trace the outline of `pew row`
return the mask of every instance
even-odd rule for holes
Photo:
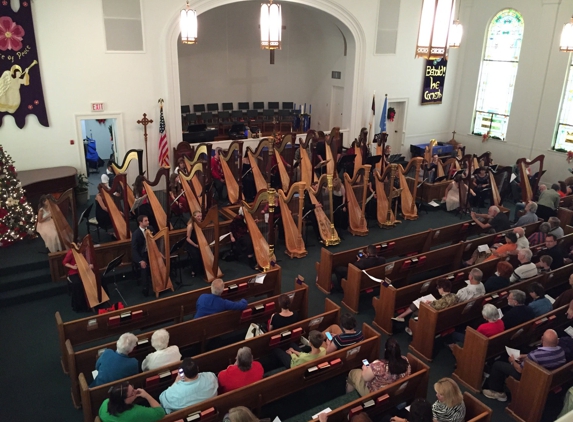
[[[375,312],[375,317],[373,321],[373,326],[388,335],[392,335],[393,331],[393,324],[391,318],[402,311],[417,299],[431,293],[436,297],[437,291],[436,283],[439,279],[444,278],[449,279],[452,283],[452,287],[455,291],[458,286],[465,287],[470,271],[475,268],[479,268],[484,273],[484,281],[495,272],[499,259],[487,261],[473,266],[464,268],[436,277],[400,287],[392,285],[381,288],[379,297],[373,297],[372,302]]]
[[[418,398],[425,398],[427,393],[429,374],[429,367],[413,355],[408,353],[407,357],[411,366],[411,375],[401,379],[375,392],[352,401],[337,408],[328,413],[328,422],[346,422],[359,413],[366,412],[372,420],[380,420],[380,417],[398,405],[405,402],[409,403]],[[318,421],[318,419],[313,419],[313,421]]]
[[[481,391],[483,379],[483,372],[486,362],[506,352],[505,346],[518,349],[533,342],[539,341],[544,331],[551,328],[557,329],[571,322],[566,317],[567,305],[505,331],[489,338],[470,327],[466,328],[466,334],[463,347],[454,344],[453,352],[457,363],[453,378],[475,393]]]
[[[521,422],[539,422],[543,414],[547,398],[551,391],[560,387],[560,386],[573,380],[573,362],[566,363],[564,366],[552,371],[547,369],[526,358],[521,376],[519,381],[512,377],[507,378],[506,383],[511,393],[512,400],[505,411],[514,419]]]
[[[374,359],[378,357],[379,351],[380,334],[364,323],[363,328],[365,339],[361,342],[305,364],[279,372],[250,385],[218,396],[200,403],[172,413],[163,418],[163,422],[177,421],[195,412],[215,408],[216,420],[221,420],[230,408],[240,405],[246,406],[259,412],[262,406],[286,396],[295,391],[301,390],[310,386],[347,372],[352,369],[360,367],[363,359]],[[220,349],[193,358],[202,371],[208,371],[216,373],[226,368],[229,363],[234,361],[238,348],[248,345],[252,350],[256,359],[261,356],[260,351],[264,354],[268,354],[275,345],[270,346],[270,337],[264,335],[237,344],[233,346]],[[177,374],[177,370],[173,369],[165,378],[164,382],[160,382],[156,377],[143,380],[132,377],[125,379],[136,387],[144,387],[152,396],[156,397],[172,383]],[[92,410],[91,414],[84,413],[86,422],[93,420],[101,403],[107,396],[107,390],[112,384],[108,384],[107,389],[103,390],[98,400],[90,403]],[[83,390],[87,386],[84,379],[79,379]]]
[[[459,325],[481,318],[481,311],[484,304],[490,303],[499,308],[505,307],[507,295],[511,289],[516,289],[527,291],[528,286],[535,282],[541,283],[546,291],[568,282],[568,278],[573,270],[573,263],[558,270],[536,276],[518,283],[514,283],[506,289],[490,293],[468,301],[459,303],[448,308],[438,311],[427,304],[421,302],[417,321],[410,317],[409,327],[412,331],[413,337],[410,348],[426,360],[431,361],[433,357],[435,338],[450,334]]]
[[[278,304],[279,295],[251,303],[244,311],[227,311],[179,323],[168,327],[171,344],[176,344],[183,353],[189,348],[195,345],[200,345],[201,353],[205,352],[207,341],[220,336],[240,330],[246,330],[251,323],[266,323],[272,314],[280,308]],[[79,373],[90,373],[94,368],[100,352],[107,348],[114,350],[116,346],[115,342],[100,345],[77,352],[74,352],[68,339],[66,345],[68,356],[69,375],[72,381],[72,398],[77,408],[80,404],[80,390],[77,382]],[[308,286],[303,283],[295,283],[295,290],[287,293],[291,299],[291,308],[304,320],[308,314]],[[146,356],[154,351],[151,342],[153,330],[138,335],[138,345],[129,356],[142,362]]]
[[[61,361],[64,372],[68,373],[68,361],[66,345],[66,340],[70,341],[73,347],[90,342],[112,337],[117,338],[123,333],[172,321],[176,323],[182,322],[185,316],[194,314],[196,302],[200,294],[211,293],[210,286],[200,289],[137,305],[100,315],[96,315],[64,323],[59,312],[55,313],[61,353]],[[276,266],[266,273],[263,284],[255,283],[255,276],[249,276],[226,282],[223,297],[232,300],[262,296],[270,297],[280,295],[282,272],[280,266]]]

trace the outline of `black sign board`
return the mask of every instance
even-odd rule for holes
[[[426,65],[424,69],[423,88],[421,102],[422,105],[433,104],[441,104],[443,95],[447,66],[447,59],[438,59],[436,60],[426,60]]]

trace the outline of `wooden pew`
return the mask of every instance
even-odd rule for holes
[[[570,323],[566,315],[567,305],[532,320],[498,334],[489,338],[470,327],[466,328],[466,334],[463,347],[454,344],[453,352],[457,363],[453,378],[475,393],[480,392],[483,380],[483,370],[487,361],[506,352],[505,346],[520,349],[522,345],[527,345],[540,339],[544,331],[551,328],[556,329]]]
[[[557,216],[560,221],[561,227],[565,229],[566,226],[573,224],[573,210],[569,209],[573,204],[573,195],[570,195],[563,198],[561,198],[557,212]]]
[[[443,310],[437,311],[427,304],[421,302],[417,322],[412,317],[409,321],[409,326],[413,333],[413,337],[410,348],[429,362],[433,359],[434,339],[445,334],[449,334],[457,326],[471,321],[481,317],[481,310],[484,304],[489,303],[501,308],[506,306],[506,298],[510,290],[515,289],[527,291],[528,286],[535,282],[541,283],[547,291],[568,281],[568,276],[573,270],[573,263],[565,267],[558,277],[551,273],[542,274],[512,285],[506,289],[490,293],[468,301],[459,303]]]
[[[468,422],[490,422],[492,417],[492,410],[482,402],[469,393],[464,391],[463,398],[466,408],[466,415],[465,420]]]
[[[90,342],[112,337],[118,338],[122,333],[171,321],[181,322],[185,316],[194,313],[197,299],[202,294],[211,292],[210,286],[204,288],[184,293],[100,315],[96,315],[64,323],[59,312],[55,314],[61,353],[61,361],[64,372],[68,373],[68,361],[66,345],[66,340],[70,340],[72,347]],[[233,300],[263,296],[275,296],[280,294],[282,273],[280,266],[276,266],[267,273],[263,283],[254,283],[254,276],[249,276],[226,282],[223,297]]]
[[[436,229],[432,229],[422,232],[373,244],[379,247],[379,254],[388,260],[410,254],[415,254],[427,251],[436,246],[449,243],[454,244],[480,233],[481,229],[473,221],[469,221],[447,226]],[[330,293],[331,285],[331,278],[334,268],[338,266],[346,266],[350,263],[355,262],[358,251],[366,249],[368,245],[361,247],[347,250],[342,252],[334,253],[324,248],[321,249],[321,254],[320,261],[315,264],[317,275],[317,287],[326,294]]]
[[[297,341],[304,334],[316,329],[321,331],[338,322],[340,315],[340,308],[329,299],[325,299],[325,312],[297,322],[281,329],[271,331],[250,339],[193,357],[197,364],[201,363],[201,370],[217,373],[235,361],[236,354],[238,349],[245,346],[250,348],[256,361],[271,352],[275,347],[284,347],[292,341]],[[164,389],[171,385],[173,378],[166,374],[173,374],[175,377],[181,362],[177,362],[166,366],[132,376],[122,380],[92,388],[87,387],[86,379],[82,372],[79,377],[82,388],[82,403],[86,403],[91,410],[84,408],[84,415],[86,421],[91,411],[97,414],[100,405],[108,396],[108,390],[110,386],[123,381],[129,381],[132,385],[144,388],[154,397],[158,397]],[[291,337],[280,334],[288,331],[292,332]],[[203,365],[209,365],[207,370]]]
[[[411,366],[411,375],[401,379],[375,392],[357,399],[335,409],[328,413],[328,422],[346,422],[353,416],[362,412],[366,412],[372,420],[378,420],[379,417],[401,403],[407,402],[409,403],[416,398],[425,398],[427,393],[429,374],[429,367],[413,355],[409,353],[407,356]],[[318,421],[318,419],[313,419],[313,421]]]
[[[103,273],[107,265],[114,259],[123,254],[121,266],[131,266],[132,261],[131,256],[131,240],[127,239],[99,244],[94,245],[97,268]],[[67,251],[61,251],[48,254],[50,270],[53,282],[64,281],[66,280],[68,269],[64,267],[62,262]],[[178,241],[186,236],[186,228],[169,231],[169,237],[170,245],[174,245]],[[231,221],[221,221],[219,224],[219,235],[228,234]],[[208,242],[214,241],[214,230],[208,227],[203,230]],[[180,251],[181,255],[185,251]]]
[[[375,317],[373,321],[374,327],[389,335],[393,334],[393,326],[391,318],[407,307],[415,300],[430,293],[436,296],[437,292],[436,283],[438,279],[445,278],[449,279],[452,283],[454,291],[458,285],[465,287],[464,281],[468,279],[469,273],[473,268],[479,268],[484,274],[484,281],[495,272],[499,259],[487,261],[480,264],[456,270],[437,277],[411,284],[408,284],[401,287],[392,285],[381,288],[379,297],[373,297],[372,302],[375,312]]]
[[[178,345],[181,351],[198,344],[202,347],[200,351],[205,352],[207,341],[225,334],[248,328],[251,323],[266,323],[272,314],[279,309],[278,301],[279,295],[251,303],[244,311],[227,311],[179,323],[168,327],[170,338],[170,343]],[[76,406],[80,406],[80,391],[77,381],[79,373],[89,373],[94,369],[100,350],[107,349],[116,350],[116,343],[112,342],[75,352],[72,347],[70,341],[66,340],[68,359],[69,374],[72,381],[72,397]],[[308,314],[308,288],[306,284],[295,283],[295,291],[286,293],[291,297],[291,309],[298,314],[300,318],[305,319]],[[154,351],[150,341],[154,330],[137,335],[139,343],[130,355],[141,362],[150,353]]]
[[[462,242],[458,244],[449,246],[398,260],[365,270],[370,276],[381,279],[388,278],[394,283],[407,283],[414,275],[433,270],[440,269],[446,269],[446,271],[452,271],[457,269],[461,266],[462,258],[465,246]],[[342,304],[352,312],[358,313],[359,296],[362,291],[369,290],[380,287],[380,283],[373,280],[361,270],[352,264],[348,264],[348,269],[347,278],[342,278],[342,286],[344,293]]]
[[[548,370],[526,358],[521,377],[519,381],[512,377],[507,378],[506,383],[511,392],[512,401],[505,410],[514,419],[521,422],[539,422],[543,414],[548,395],[554,389],[559,387],[564,384],[573,380],[573,362],[570,362],[559,368],[552,371]]]
[[[233,407],[241,405],[260,411],[262,406],[295,392],[342,374],[346,374],[349,370],[360,367],[363,359],[375,359],[379,356],[380,335],[368,325],[364,324],[363,331],[365,338],[362,342],[302,365],[288,369],[244,387],[218,396],[200,403],[172,413],[163,418],[163,422],[177,421],[197,411],[204,411],[213,407],[219,420]],[[235,358],[238,348],[248,344],[254,344],[249,339],[234,346],[216,350],[193,358],[202,371],[218,372],[226,368]],[[146,384],[140,384],[141,380],[132,377],[125,379],[137,388],[145,386],[146,391],[156,397],[172,383],[173,378],[177,376],[177,370],[172,370],[171,377],[167,376],[165,381],[157,386],[157,380],[148,378]],[[86,422],[93,420],[102,402],[107,396],[107,390],[103,390],[97,401],[93,401],[89,404],[91,414],[84,409],[84,418]],[[262,336],[254,339],[266,342],[268,352],[269,339]],[[85,380],[80,380],[82,391],[85,386]],[[309,373],[307,369],[314,368],[322,367]],[[107,389],[113,384],[108,384]]]

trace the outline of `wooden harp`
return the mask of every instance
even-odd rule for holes
[[[374,140],[376,144],[376,155],[382,156],[382,159],[376,164],[376,168],[381,175],[385,170],[386,164],[386,158],[384,155],[384,153],[386,146],[388,135],[387,133],[380,133],[375,135]]]
[[[136,160],[138,164],[138,175],[143,175],[143,150],[139,149],[132,149],[127,152],[121,165],[115,163],[111,163],[112,169],[116,176],[123,173],[127,175],[127,170],[129,166],[132,161]],[[133,205],[135,201],[135,197],[132,188],[127,183],[126,187],[127,191],[127,197],[130,210]]]
[[[195,187],[192,181],[198,172],[203,172],[205,167],[204,162],[196,162],[187,174],[181,173],[179,175],[184,193],[190,208],[191,215],[197,211],[202,211],[201,205],[198,199],[198,195],[195,190]]]
[[[395,214],[392,209],[392,200],[399,195],[400,191],[394,188],[394,183],[398,170],[398,164],[389,164],[381,175],[377,169],[375,169],[374,173],[377,207],[377,219],[378,223],[381,228],[389,228],[400,222],[395,219]],[[389,192],[387,196],[386,192],[385,181],[388,181]]]
[[[211,282],[217,278],[221,278],[223,274],[218,265],[219,249],[219,229],[218,210],[216,206],[213,206],[209,211],[202,222],[197,222],[193,217],[193,230],[195,230],[205,272],[207,282]],[[211,224],[213,229],[214,239],[212,243],[214,246],[214,254],[210,245],[204,233],[203,229]]]
[[[311,158],[308,153],[307,149],[312,138],[307,134],[307,138],[305,142],[301,142],[299,146],[300,152],[301,179],[301,181],[305,182],[307,187],[311,186],[314,179],[313,176],[313,168]]]
[[[325,157],[327,174],[334,176],[336,175],[336,169],[337,159],[336,159],[338,155],[337,146],[340,139],[340,127],[333,127],[330,133],[329,138],[325,140],[325,147],[326,155]]]
[[[414,157],[404,169],[401,165],[398,165],[398,171],[397,171],[401,189],[401,205],[402,213],[406,220],[415,220],[418,218],[418,214],[415,200],[417,193],[417,189],[419,178],[419,173],[423,158],[421,157]],[[405,175],[409,172],[412,167],[414,167],[415,175],[413,179],[414,183],[412,189],[409,188]]]
[[[334,226],[333,219],[334,214],[332,194],[333,185],[332,184],[333,178],[331,175],[323,174],[319,179],[315,187],[307,185],[306,187],[312,204],[315,205],[314,211],[317,221],[321,238],[325,246],[332,246],[340,243],[340,239]],[[317,204],[321,204],[321,207],[316,207]],[[328,218],[326,213],[326,212],[328,212]]]
[[[286,248],[285,253],[292,258],[301,258],[307,255],[304,242],[302,236],[302,224],[303,218],[304,196],[306,185],[303,181],[292,184],[287,196],[282,189],[278,189],[278,198],[285,235],[285,244]]]
[[[98,184],[98,189],[108,210],[113,227],[115,236],[117,240],[126,240],[131,237],[131,233],[129,229],[129,218],[130,208],[128,198],[129,187],[128,187],[125,173],[121,173],[114,177],[113,185],[109,188],[103,184]],[[123,202],[123,212],[120,208]]]
[[[455,158],[449,158],[443,163],[444,173],[447,177],[447,179],[451,179],[456,172],[460,170],[461,170],[461,164],[459,159]]]
[[[47,195],[46,207],[50,213],[57,232],[61,247],[65,250],[69,249],[77,236],[77,220],[73,189],[69,189],[61,194],[58,199],[55,198],[51,195]],[[65,215],[70,215],[71,227]]]
[[[355,170],[352,180],[345,172],[344,177],[349,219],[349,232],[356,236],[365,236],[369,233],[365,216],[365,209],[368,190],[368,182],[371,166],[365,165]]]
[[[97,266],[95,251],[91,235],[87,234],[83,239],[80,246],[73,242],[71,246],[72,251],[84,289],[89,308],[93,309],[101,303],[109,301],[109,297],[101,286],[100,272]]]
[[[169,200],[169,170],[166,168],[160,168],[157,173],[154,181],[152,182],[146,179],[143,180],[143,185],[145,189],[147,196],[149,202],[155,218],[157,222],[159,231],[164,228],[171,229],[171,225],[168,220],[166,210],[170,209],[165,202]],[[154,186],[158,186],[162,177],[165,178],[165,188],[163,196],[165,198],[163,204],[159,201],[152,188]]]
[[[501,204],[503,204],[503,200],[501,192],[506,191],[509,187],[509,182],[512,172],[510,167],[505,167],[501,168],[498,168],[495,174],[491,168],[488,172],[490,185],[492,192],[492,205],[497,206],[502,212],[506,212],[509,210]]]
[[[252,242],[256,260],[259,267],[266,272],[271,268],[271,262],[276,262],[276,258],[274,252],[274,217],[275,197],[276,193],[273,189],[258,191],[252,206],[242,201],[243,214]],[[268,203],[268,220],[262,212]],[[268,243],[263,233],[267,233]],[[258,223],[254,220],[261,218]]]
[[[258,193],[266,190],[268,185],[267,180],[263,175],[261,168],[261,166],[266,173],[267,169],[264,162],[263,152],[263,148],[267,148],[267,151],[271,146],[268,139],[262,139],[259,143],[254,153],[250,148],[247,148],[247,152],[252,171],[254,178],[256,188]],[[262,166],[259,165],[259,161],[262,161]]]
[[[170,278],[170,257],[169,232],[167,228],[164,228],[159,230],[156,235],[152,235],[150,230],[145,231],[146,244],[147,246],[152,283],[153,289],[157,298],[161,292],[169,289],[174,290]]]
[[[203,143],[198,145],[194,151],[193,159],[191,161],[185,156],[185,162],[188,175],[198,162],[204,162],[203,171],[196,173],[189,179],[187,179],[192,185],[194,193],[202,211],[206,212],[208,205],[208,199],[211,199],[207,194],[206,186],[210,186],[212,182],[211,169],[211,157],[212,145]]]
[[[543,170],[544,155],[540,155],[531,161],[524,158],[517,160],[517,164],[520,172],[520,183],[522,194],[522,199],[525,204],[532,201],[538,189],[541,178],[545,172]],[[539,163],[539,170],[530,177],[528,173],[528,168],[537,163]]]
[[[437,140],[435,139],[431,139],[428,145],[425,147],[424,152],[423,158],[426,162],[427,163],[432,163],[433,149],[437,144]]]
[[[488,151],[478,156],[474,154],[474,156],[477,161],[478,168],[481,167],[490,167],[493,163],[491,156],[492,152]]]
[[[288,168],[286,172],[288,176],[289,180],[289,185],[294,179],[294,160],[296,148],[295,146],[296,134],[292,133],[287,133],[282,139],[282,141],[274,146],[274,150],[279,152],[284,161],[288,164]]]
[[[243,145],[243,141],[234,141],[230,145],[225,155],[222,151],[220,157],[221,167],[224,175],[230,204],[236,204],[243,198],[242,191],[242,179],[241,175],[242,169]]]

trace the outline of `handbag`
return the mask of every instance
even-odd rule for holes
[[[261,324],[255,323],[251,323],[248,329],[246,334],[245,339],[248,339],[259,336],[265,333],[265,331],[262,326]]]

